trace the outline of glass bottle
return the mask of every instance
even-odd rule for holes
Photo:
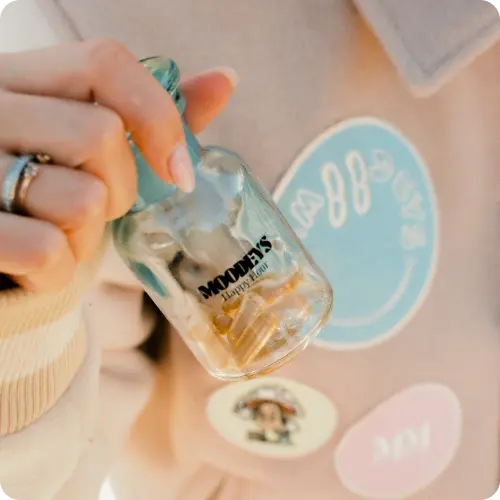
[[[185,193],[161,181],[145,162],[139,150],[130,142],[135,155],[138,174],[138,198],[131,212],[113,223],[114,240],[118,252],[142,283],[146,291],[181,336],[197,358],[213,376],[225,380],[248,379],[267,373],[279,367],[303,349],[325,324],[332,309],[333,293],[330,285],[281,214],[266,189],[254,178],[242,159],[236,153],[217,147],[202,147],[185,124],[185,135],[195,171],[196,186],[193,192]],[[179,90],[179,70],[173,61],[159,58],[150,58],[141,61],[172,96],[181,116],[185,108],[185,101]]]

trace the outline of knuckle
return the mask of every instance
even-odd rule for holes
[[[76,229],[82,226],[87,222],[97,217],[101,216],[105,213],[108,199],[108,190],[105,184],[95,176],[81,172],[82,177],[81,188],[78,194],[78,199],[75,199],[75,204],[73,208],[72,225],[72,229]]]
[[[92,155],[92,153],[100,153],[116,146],[118,140],[121,142],[125,140],[125,129],[124,124],[120,117],[114,112],[104,108],[95,108],[92,118],[82,125],[83,130],[81,131],[80,138],[81,143],[86,155]]]
[[[124,124],[119,115],[105,108],[100,108],[96,115],[97,117],[92,127],[94,138],[94,140],[100,144],[106,145],[117,140],[123,141],[126,135]]]
[[[35,271],[39,272],[51,268],[61,259],[68,248],[68,245],[66,237],[64,233],[55,227],[48,224],[44,224],[42,229],[36,236],[37,245],[32,247],[32,251],[29,257],[29,267]]]
[[[84,44],[89,61],[90,68],[100,70],[107,69],[110,67],[116,67],[116,65],[125,60],[125,61],[136,60],[133,56],[123,44],[115,40],[106,38],[95,38],[83,43]]]

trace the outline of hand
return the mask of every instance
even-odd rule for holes
[[[8,275],[22,287],[35,291],[51,291],[59,289],[70,281],[78,261],[88,258],[100,243],[106,222],[125,214],[136,199],[136,175],[133,156],[126,140],[126,131],[130,132],[148,163],[161,178],[187,191],[193,188],[193,172],[185,145],[181,119],[169,95],[123,46],[110,40],[93,40],[32,52],[0,55],[0,186],[8,168],[20,153],[45,153],[51,157],[54,164],[43,166],[29,188],[24,207],[28,218],[0,211],[0,274]],[[183,83],[182,90],[188,102],[185,118],[194,132],[200,132],[226,104],[234,89],[235,79],[231,69],[206,73]]]

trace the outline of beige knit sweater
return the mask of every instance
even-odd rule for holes
[[[131,350],[148,336],[153,325],[153,315],[144,314],[142,307],[143,297],[142,289],[109,246],[109,238],[106,238],[101,251],[92,261],[81,265],[73,282],[64,290],[55,294],[33,295],[17,290],[2,293],[0,300],[0,389],[0,426],[2,438],[0,456],[0,483],[6,493],[16,500],[36,500],[72,498],[97,498],[102,482],[109,472],[114,455],[121,446],[137,413],[145,403],[152,385],[152,368],[142,355]],[[114,276],[107,281],[107,272],[98,272],[99,263]],[[116,321],[124,312],[128,315],[123,325]],[[103,331],[103,336],[88,333]],[[93,314],[98,307],[103,313]],[[107,252],[103,262],[103,252]]]

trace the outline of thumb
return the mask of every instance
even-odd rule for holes
[[[182,92],[186,99],[187,104],[184,116],[189,127],[195,134],[200,132],[224,109],[231,97],[238,83],[238,77],[236,72],[231,68],[220,68],[195,76],[184,81],[181,86]]]

